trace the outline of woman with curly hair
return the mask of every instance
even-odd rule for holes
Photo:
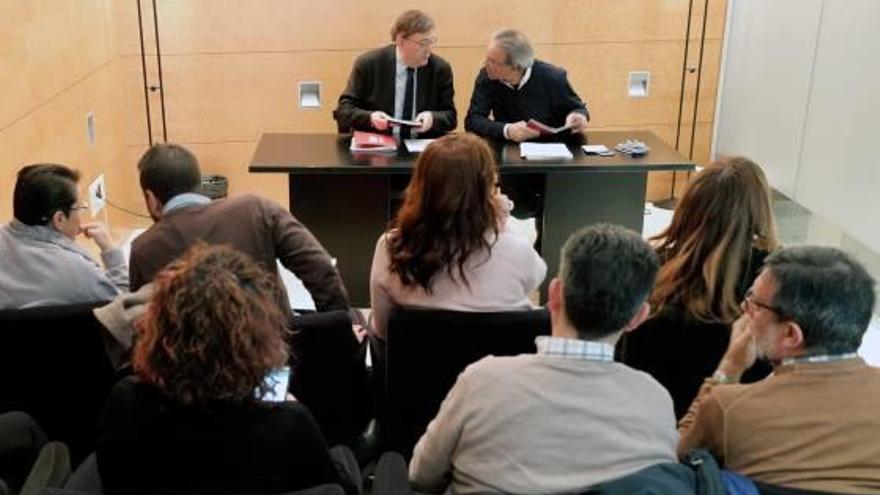
[[[229,248],[197,245],[156,277],[153,295],[139,328],[133,355],[134,377],[123,380],[112,391],[100,422],[96,453],[98,470],[106,493],[203,492],[220,493],[239,492],[258,493],[289,491],[326,483],[342,483],[349,493],[357,493],[357,480],[345,480],[329,452],[316,423],[306,408],[295,402],[269,402],[259,399],[268,391],[267,374],[287,364],[288,354],[286,339],[288,322],[275,301],[275,279],[243,254]]]
[[[529,294],[537,288],[546,274],[546,265],[527,238],[512,231],[505,226],[512,203],[498,191],[495,159],[487,144],[474,134],[447,135],[430,144],[418,158],[401,207],[389,231],[378,239],[371,270],[370,285],[373,331],[384,340],[388,314],[394,306],[432,308],[462,311],[499,311],[530,308]]]
[[[728,345],[731,324],[741,313],[740,304],[759,271],[767,254],[778,247],[775,224],[770,202],[770,190],[763,172],[757,164],[745,157],[731,157],[717,161],[697,174],[688,188],[667,229],[652,239],[662,262],[654,288],[649,298],[654,314],[641,327],[624,335],[618,342],[618,358],[626,364],[649,373],[669,390],[675,405],[676,416],[680,418],[686,413],[704,378],[712,374]],[[760,379],[770,370],[765,366],[758,366],[744,380]]]

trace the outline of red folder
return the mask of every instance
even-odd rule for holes
[[[397,142],[393,136],[389,135],[379,134],[361,131],[354,131],[351,142],[350,150],[355,151],[397,151]]]

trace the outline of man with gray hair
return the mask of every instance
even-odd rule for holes
[[[523,33],[512,29],[506,29],[494,33],[488,46],[484,67],[477,76],[465,122],[466,130],[482,136],[519,142],[535,138],[540,135],[540,131],[528,126],[528,121],[534,120],[552,128],[569,126],[572,133],[581,131],[590,117],[585,105],[568,82],[565,70],[535,59],[531,44]]]
[[[871,319],[875,301],[874,280],[860,264],[838,249],[823,247],[791,247],[772,253],[742,303],[743,315],[734,325],[729,347],[713,377],[707,379],[680,426],[681,438],[679,454],[700,446],[710,449],[728,469],[762,482],[796,489],[836,493],[880,493],[880,442],[875,435],[880,429],[880,369],[869,367],[856,353]],[[763,357],[776,364],[774,373],[764,380],[747,385],[737,384],[744,370],[751,366],[757,357]]]
[[[675,447],[678,441],[671,397],[665,389],[649,375],[613,361],[614,345],[622,332],[638,327],[650,313],[646,301],[658,269],[657,255],[638,234],[617,226],[597,225],[576,231],[563,246],[559,274],[550,284],[548,306],[551,317],[551,335],[536,338],[537,353],[508,357],[487,357],[464,369],[415,448],[408,473],[414,489],[441,493],[451,481],[453,493],[569,493],[632,474],[656,465],[676,462]]]

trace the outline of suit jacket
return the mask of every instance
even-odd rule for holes
[[[375,111],[383,111],[389,115],[394,116],[396,65],[396,48],[394,44],[373,50],[361,55],[355,62],[345,90],[339,97],[337,109],[333,112],[340,132],[349,132],[353,129],[377,132],[371,127],[370,114]],[[426,65],[417,69],[416,98],[416,115],[423,111],[432,111],[434,120],[433,127],[426,133],[419,135],[423,137],[434,137],[442,135],[454,129],[457,124],[457,114],[454,104],[454,90],[451,66],[442,57],[432,54]]]
[[[489,79],[485,69],[481,69],[475,81],[475,85],[465,122],[465,129],[478,135],[503,140],[504,136],[503,131],[505,124],[534,119],[552,127],[562,127],[569,113],[574,112],[583,113],[589,120],[589,114],[585,105],[572,88],[568,81],[565,70],[536,59],[529,79],[521,89],[513,89],[499,81]]]
[[[311,294],[319,311],[348,309],[349,302],[342,280],[329,255],[307,228],[285,209],[275,203],[253,195],[244,196],[214,201],[208,204],[188,206],[173,210],[163,215],[159,221],[133,241],[129,266],[132,291],[136,290],[149,281],[169,263],[175,260],[196,242],[201,241],[211,244],[226,244],[250,256],[271,273],[278,274],[276,259],[300,278]],[[279,304],[289,312],[289,305],[284,287],[279,277]]]

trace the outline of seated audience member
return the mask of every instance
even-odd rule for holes
[[[871,318],[875,300],[874,280],[862,266],[840,250],[824,247],[791,247],[772,252],[742,303],[744,314],[735,324],[729,348],[712,377],[707,379],[680,427],[681,437],[680,454],[700,446],[712,451],[727,468],[762,482],[798,489],[850,494],[880,493],[880,445],[875,436],[880,429],[880,370],[868,366],[856,353]],[[736,383],[757,357],[765,357],[776,365],[774,373],[760,382],[744,385]]]
[[[225,246],[197,245],[156,277],[153,295],[136,341],[133,362],[136,376],[122,380],[112,391],[100,421],[96,450],[98,470],[106,493],[270,493],[295,490],[326,483],[344,483],[348,493],[356,493],[357,479],[345,480],[327,449],[317,425],[306,408],[294,401],[268,402],[258,399],[268,390],[267,373],[288,363],[288,348],[285,340],[288,320],[275,303],[276,279],[245,255]]]
[[[465,369],[442,404],[439,411],[416,446],[410,466],[410,478],[416,490],[443,491],[451,481],[453,493],[550,493],[573,492],[659,464],[676,462],[675,450],[678,440],[670,395],[650,376],[613,361],[613,346],[620,333],[634,328],[649,315],[646,300],[658,267],[657,256],[637,234],[617,226],[598,225],[577,231],[563,246],[559,276],[550,283],[548,308],[551,314],[551,335],[536,338],[538,353],[507,357],[487,357]]]
[[[35,495],[42,492],[41,488],[50,487],[61,488],[70,474],[70,466],[69,451],[63,443],[49,441],[42,429],[30,415],[21,411],[11,411],[0,414],[0,493],[6,494]]]
[[[535,59],[532,47],[524,34],[511,28],[496,32],[489,43],[484,66],[477,75],[465,123],[465,129],[481,136],[519,142],[539,137],[540,133],[526,125],[530,118],[552,127],[572,126],[572,133],[581,131],[587,124],[589,116],[585,105],[572,88],[567,78],[565,70]]]
[[[546,265],[527,238],[506,227],[511,202],[497,191],[496,161],[486,143],[475,135],[449,135],[430,144],[417,160],[402,206],[393,223],[393,228],[378,238],[369,281],[374,332],[384,340],[388,314],[394,306],[418,307],[464,311],[497,311],[532,308],[528,295],[537,288],[546,274]]]
[[[279,277],[276,296],[279,303],[289,313],[289,303],[277,269],[276,258],[299,278],[312,296],[319,311],[348,309],[349,301],[342,280],[329,255],[304,225],[278,204],[253,195],[246,195],[214,201],[195,192],[200,185],[201,175],[196,157],[183,147],[173,144],[157,144],[150,148],[139,161],[140,182],[146,204],[155,224],[133,241],[131,250],[130,271],[132,290],[137,290],[152,279],[158,272],[199,240],[212,244],[226,244],[252,257],[265,270]]]
[[[2,258],[0,265],[0,309],[9,309],[106,301],[128,289],[128,270],[123,251],[114,244],[102,223],[82,223],[81,215],[88,207],[78,201],[77,183],[80,173],[62,165],[50,164],[37,164],[24,167],[18,173],[14,191],[13,209],[14,219],[0,230],[0,251]],[[94,241],[100,249],[105,270],[74,239],[81,234]]]
[[[453,130],[457,125],[452,71],[448,62],[430,51],[437,41],[434,20],[419,10],[409,10],[400,15],[391,28],[391,44],[363,54],[355,62],[345,90],[340,96],[334,115],[342,132],[357,130],[401,133],[404,138],[412,137],[409,127],[390,127],[389,118],[420,122],[420,127],[412,129],[422,137],[436,137]]]
[[[716,368],[727,347],[731,324],[740,314],[739,303],[756,277],[766,255],[778,247],[768,185],[760,166],[745,158],[735,157],[716,162],[698,173],[688,188],[667,229],[653,239],[662,263],[655,286],[649,299],[654,313],[641,327],[625,335],[618,343],[618,358],[627,365],[648,372],[669,390],[675,404],[677,418],[683,417],[699,389],[703,379]],[[770,369],[765,364],[752,371],[749,381],[763,377]]]

